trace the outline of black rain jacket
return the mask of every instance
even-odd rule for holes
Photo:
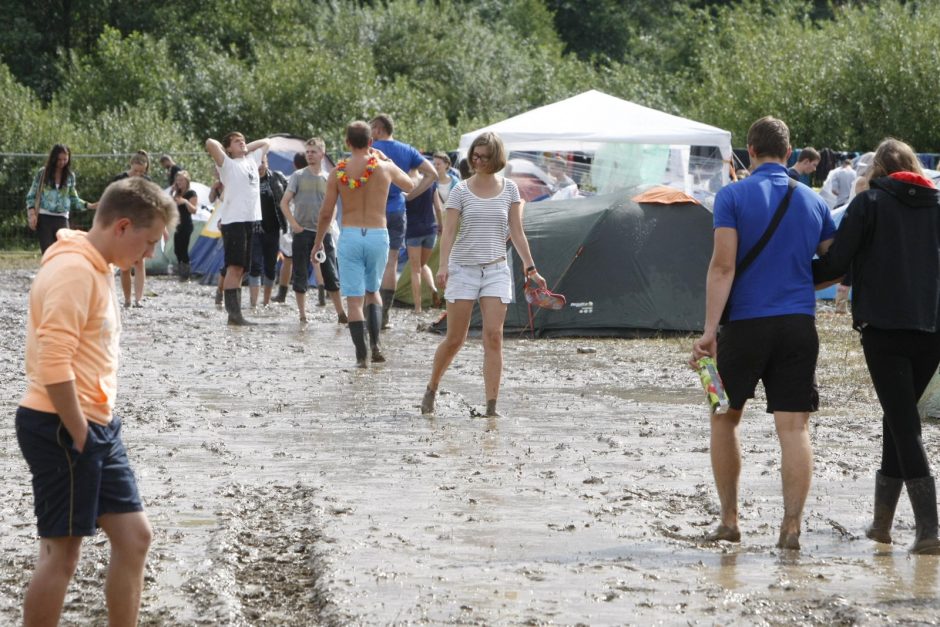
[[[871,180],[870,189],[857,195],[848,206],[831,247],[823,257],[813,261],[814,282],[819,283],[842,277],[851,266],[852,274],[852,304],[853,326],[859,330],[867,325],[881,329],[935,332],[939,329],[940,297],[940,190],[888,177]]]

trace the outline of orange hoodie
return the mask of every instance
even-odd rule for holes
[[[30,291],[25,360],[28,388],[21,404],[32,409],[52,413],[56,411],[46,391],[46,385],[74,380],[83,414],[88,421],[104,425],[110,423],[115,396],[120,322],[112,268],[88,241],[85,232],[62,230],[57,233],[58,240],[44,255]]]

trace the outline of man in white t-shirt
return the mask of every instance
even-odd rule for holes
[[[250,266],[252,234],[256,224],[261,221],[260,181],[258,168],[271,142],[266,138],[247,143],[244,135],[238,132],[231,132],[224,137],[221,143],[209,137],[206,142],[206,149],[215,162],[225,191],[220,209],[220,229],[223,238],[225,273],[223,284],[225,308],[228,314],[228,325],[249,325],[241,313],[241,282],[246,269]]]

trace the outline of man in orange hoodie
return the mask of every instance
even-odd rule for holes
[[[111,545],[111,559],[105,589],[110,625],[133,625],[137,623],[146,557],[152,534],[120,436],[121,419],[112,414],[115,399],[120,319],[114,285],[113,265],[127,271],[134,263],[150,256],[166,228],[172,230],[177,212],[174,203],[153,183],[137,177],[113,183],[104,191],[90,232],[60,230],[57,242],[47,249],[30,291],[26,346],[27,391],[16,412],[16,436],[31,473],[40,544],[38,560],[24,602],[24,625],[57,625],[68,586],[78,563],[82,537],[95,535],[98,526],[106,532]]]

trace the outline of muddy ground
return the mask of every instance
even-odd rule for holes
[[[299,326],[294,305],[278,305],[249,314],[263,324],[249,329],[227,328],[208,287],[152,276],[145,308],[124,310],[123,355],[117,411],[125,420],[125,439],[156,534],[147,570],[141,622],[146,625],[470,624],[937,624],[940,616],[940,557],[909,558],[904,548],[913,537],[913,517],[905,498],[899,508],[895,546],[879,548],[863,538],[880,447],[880,417],[856,338],[845,317],[822,311],[821,410],[812,422],[816,469],[799,555],[774,549],[781,509],[778,449],[770,420],[756,401],[743,425],[742,541],[738,546],[702,544],[700,537],[716,522],[717,500],[709,469],[707,412],[696,376],[684,366],[691,338],[507,341],[500,419],[482,419],[481,345],[471,339],[444,380],[436,418],[420,417],[418,406],[438,337],[415,329],[435,317],[395,309],[386,342],[388,364],[356,371],[347,332],[325,309],[314,308],[311,324]],[[0,270],[0,388],[6,420],[0,434],[0,624],[16,623],[36,548],[29,479],[15,440],[12,415],[23,390],[22,353],[26,299],[32,268]],[[63,624],[102,624],[107,545],[102,535],[89,539],[66,605]],[[930,421],[924,437],[933,462],[940,463],[940,423]]]

